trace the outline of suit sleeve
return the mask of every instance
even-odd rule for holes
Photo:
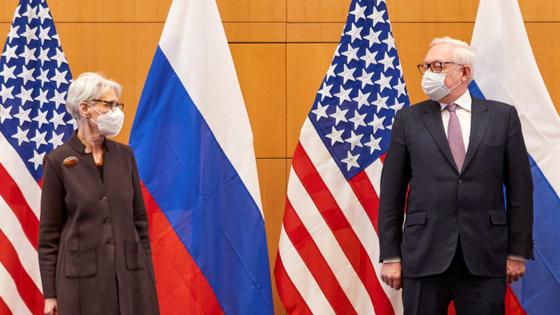
[[[39,230],[38,249],[39,260],[41,277],[42,281],[44,298],[53,298],[57,296],[55,283],[61,231],[66,214],[65,191],[62,179],[59,176],[53,164],[47,156],[43,162],[43,169],[44,173],[41,200],[41,209]]]
[[[154,273],[149,230],[149,224],[148,217],[143,197],[136,161],[132,150],[129,152],[132,156],[132,170],[133,174],[132,178],[134,191],[133,207],[134,211],[134,222],[143,248],[149,262],[150,271],[155,282],[155,277]]]
[[[380,201],[378,219],[378,225],[380,245],[380,261],[392,258],[401,257],[401,252],[400,247],[402,236],[402,226],[404,218],[404,209],[406,202],[406,196],[411,173],[411,169],[410,158],[406,143],[403,120],[400,110],[396,115],[392,130],[391,140],[382,171]]]
[[[504,160],[504,184],[506,189],[507,211],[508,235],[508,255],[524,257],[527,259],[534,259],[532,238],[533,216],[533,183],[527,151],[524,141],[520,121],[516,110],[513,106],[510,115],[510,120]]]

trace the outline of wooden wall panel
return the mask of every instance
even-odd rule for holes
[[[422,4],[417,0],[386,0],[391,22],[474,22],[478,7],[479,1],[459,1],[437,0],[423,0]]]
[[[286,43],[286,23],[223,23],[226,35],[229,43],[246,43],[250,42],[255,43],[261,42],[262,43]]]
[[[1,37],[0,38],[0,43],[5,43],[9,32],[11,27],[11,23],[7,23],[0,23],[0,36],[3,36]],[[2,48],[3,50],[4,46],[2,46]]]
[[[307,43],[314,42],[320,43],[333,42],[339,42],[345,25],[345,23],[289,23],[287,26],[287,38],[289,43]]]
[[[56,22],[165,22],[172,0],[86,0],[79,1],[73,0],[52,0],[47,3]],[[220,13],[223,22],[286,22],[286,0],[216,0]],[[11,22],[18,0],[0,0],[0,7],[4,9],[0,11],[0,22]]]
[[[257,166],[261,191],[267,236],[267,240],[269,253],[270,269],[272,279],[275,314],[286,314],[278,296],[274,275],[274,269],[276,257],[278,250],[279,240],[284,210],[284,206],[286,199],[287,177],[285,176],[287,167],[285,159],[257,159]]]
[[[64,22],[165,22],[172,0],[100,0],[51,0],[47,2],[55,23]],[[17,0],[0,0],[0,21],[5,22],[11,22],[14,13],[19,1]]]
[[[269,0],[265,1],[259,0],[217,0],[217,2],[220,12],[221,17],[223,22],[286,22],[286,0]]]
[[[479,1],[418,0],[386,0],[389,13],[389,17],[392,22],[475,22]],[[287,21],[291,23],[304,22],[345,22],[351,1],[345,0],[308,0],[304,1],[294,0],[288,0]],[[560,21],[560,1],[552,0],[518,0],[525,22],[543,22]]]
[[[286,138],[286,51],[285,44],[230,44],[231,49],[238,76],[254,135],[255,153],[258,158],[284,158],[286,154],[284,143]]]
[[[554,0],[518,0],[524,21],[527,22],[560,22],[560,1]]]
[[[479,1],[469,1],[425,0],[421,1],[415,0],[387,0],[387,5],[390,12],[390,20],[396,22],[475,22]],[[550,0],[518,0],[522,15],[525,22],[541,22],[560,21],[560,1]]]
[[[345,22],[347,16],[351,1],[345,0],[308,0],[304,1],[298,0],[287,0],[287,20],[289,23],[302,22]]]
[[[328,44],[288,44],[287,49],[287,90],[288,94],[287,101],[287,151],[288,157],[292,157],[299,138],[300,131],[306,117],[313,105],[317,92],[326,73],[330,65],[337,43],[330,43]]]

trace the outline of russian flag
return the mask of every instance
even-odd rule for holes
[[[172,4],[140,101],[131,133],[130,142],[136,156],[150,221],[154,264],[161,314],[273,314],[271,283],[265,228],[259,189],[251,128],[229,48],[215,0],[175,0]]]
[[[558,314],[560,307],[560,201],[560,119],[546,88],[534,58],[517,1],[513,0],[481,0],[477,16],[471,44],[477,50],[477,59],[474,80],[469,87],[474,96],[505,102],[515,106],[519,112],[526,144],[530,158],[534,185],[534,247],[535,261],[528,260],[526,264],[526,273],[522,280],[511,285],[507,300],[508,314]]]

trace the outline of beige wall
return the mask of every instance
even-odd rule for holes
[[[314,97],[327,70],[341,33],[351,0],[217,0],[254,132],[256,154],[265,214],[271,266],[272,271],[277,251],[284,206],[287,180],[291,159],[303,122],[313,103]],[[71,70],[74,76],[86,71],[100,71],[123,85],[126,120],[123,130],[116,140],[127,143],[139,98],[172,0],[49,0],[49,5]],[[447,35],[469,42],[471,37],[479,1],[420,0],[386,0],[405,79],[412,104],[426,98],[420,87],[421,77],[414,66],[422,62],[430,39]],[[560,68],[560,0],[519,0],[526,26],[535,56],[548,90],[558,110],[560,106],[560,82],[557,73]],[[18,0],[0,0],[0,41],[5,41],[14,11],[18,4]],[[276,314],[285,314],[274,287],[274,299]]]

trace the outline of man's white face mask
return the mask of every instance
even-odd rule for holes
[[[463,67],[462,66],[446,74],[444,73],[435,73],[431,71],[428,71],[424,73],[422,81],[422,87],[424,91],[431,100],[437,101],[448,95],[451,91],[462,83],[462,80],[456,85],[450,89],[446,87],[444,83],[446,76],[459,70]]]

